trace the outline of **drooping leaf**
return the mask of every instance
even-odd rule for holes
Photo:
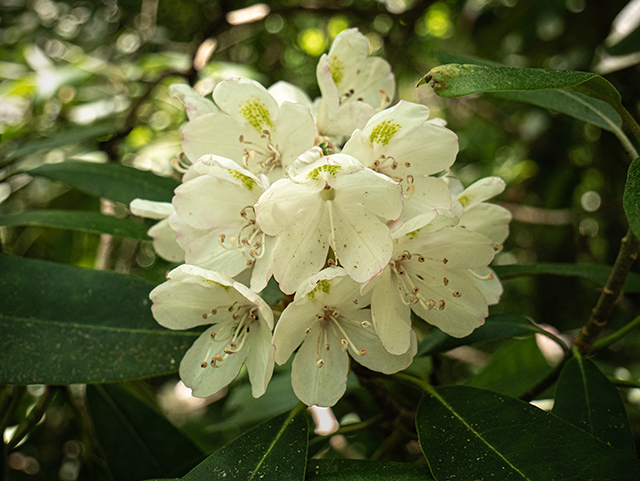
[[[398,462],[382,462],[358,460],[336,459],[313,459],[308,461],[306,481],[386,481],[390,480],[397,481],[428,481],[434,479],[431,475],[427,466]]]
[[[416,419],[419,440],[435,479],[486,479],[489,474],[492,480],[569,481],[593,479],[604,480],[637,480],[640,472],[640,462],[621,451],[602,442],[554,415],[541,410],[523,401],[490,391],[462,386],[436,388],[432,393],[426,392],[418,407]]]
[[[30,226],[51,227],[81,231],[101,234],[102,233],[109,234],[119,237],[126,237],[138,240],[152,240],[146,235],[147,227],[130,219],[104,215],[96,212],[53,210],[36,210],[0,216],[0,226]]]
[[[419,346],[417,355],[429,355],[450,350],[459,346],[472,344],[484,340],[506,337],[522,336],[538,332],[540,332],[540,328],[534,325],[531,321],[524,317],[515,315],[505,315],[501,314],[489,316],[485,321],[484,325],[475,330],[472,334],[463,338],[455,338],[448,335],[436,328],[423,339]]]
[[[606,130],[617,133],[621,132],[621,119],[612,106],[605,102],[579,93],[561,89],[502,92],[493,92],[491,95],[501,98],[523,102],[566,114],[575,118],[595,125]],[[441,51],[437,54],[441,62],[446,63],[470,64],[491,67],[504,67],[504,65],[470,56]]]
[[[471,378],[466,385],[491,390],[514,396],[520,395],[539,382],[547,375],[551,368],[539,349],[534,336],[529,338],[513,340],[496,351],[491,357],[487,365],[476,375]]]
[[[575,264],[567,263],[534,263],[536,264],[494,266],[493,268],[500,279],[506,279],[523,276],[538,275],[552,275],[572,277],[580,277],[594,282],[602,286],[605,285],[611,272],[611,267],[603,265],[580,263]],[[628,274],[622,289],[625,292],[640,292],[640,275],[632,272]]]
[[[438,95],[447,98],[454,98],[475,93],[490,92],[532,91],[561,89],[576,92],[592,98],[606,102],[615,108],[620,104],[621,98],[617,90],[605,79],[599,75],[587,72],[546,69],[510,67],[499,67],[468,64],[446,64],[434,68],[420,81],[430,84]]]
[[[631,164],[628,171],[626,183],[623,198],[623,206],[630,226],[637,238],[640,237],[640,159],[636,159]]]
[[[575,356],[565,364],[556,385],[555,403],[552,412],[559,417],[579,428],[589,433],[600,440],[626,452],[631,456],[635,456],[635,447],[633,437],[622,400],[617,390],[593,362],[580,356]]]
[[[301,409],[294,409],[291,414],[287,413],[275,417],[257,426],[212,454],[181,479],[185,481],[234,480],[287,479],[291,481],[304,480],[308,445],[308,423]]]
[[[43,261],[0,255],[0,343],[0,383],[21,384],[57,384],[90,383],[143,378],[175,372],[184,353],[198,336],[198,332],[166,330],[152,318],[148,296],[153,286],[145,282],[114,272],[92,270]]]
[[[64,182],[88,194],[127,204],[135,198],[140,198],[148,200],[170,202],[173,196],[173,191],[179,184],[176,180],[158,176],[148,171],[143,171],[116,163],[96,163],[88,162],[68,161],[56,164],[46,164],[29,171],[30,175],[42,176],[54,180]]]
[[[0,167],[14,160],[42,151],[50,151],[65,146],[77,143],[90,142],[97,145],[97,139],[104,136],[118,131],[118,126],[111,124],[100,124],[85,127],[74,130],[54,133],[51,137],[37,140],[30,140],[23,138],[17,139],[4,145],[0,150]]]
[[[205,456],[198,447],[160,413],[133,395],[115,385],[88,385],[87,390],[87,403],[96,433],[99,440],[110,471],[115,481],[132,481],[161,476],[183,476]]]

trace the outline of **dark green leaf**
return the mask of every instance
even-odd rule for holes
[[[463,338],[455,338],[448,335],[436,328],[423,339],[419,346],[418,355],[429,355],[450,350],[459,346],[466,345],[485,340],[506,337],[522,336],[540,331],[541,330],[525,317],[514,315],[492,315],[487,318],[483,326],[477,329],[471,334]]]
[[[467,385],[474,387],[488,389],[517,397],[539,382],[547,375],[551,368],[539,349],[534,336],[526,339],[514,340],[503,346],[492,355],[487,365],[476,375],[470,379]]]
[[[109,124],[100,124],[74,130],[55,133],[49,138],[34,140],[29,140],[24,138],[20,138],[4,145],[0,151],[0,166],[4,165],[14,160],[42,151],[50,151],[63,146],[90,141],[95,145],[97,143],[96,139],[115,132],[119,129],[117,126]]]
[[[316,460],[312,459],[308,461],[306,481],[313,481],[428,481],[434,479],[431,475],[427,466],[409,463],[393,462],[383,462],[341,459],[322,459]]]
[[[556,386],[555,402],[552,413],[579,428],[589,433],[600,440],[626,452],[631,456],[635,456],[635,447],[633,437],[622,400],[617,390],[600,371],[593,362],[580,356],[576,356],[566,363],[561,373]]]
[[[608,81],[596,74],[584,72],[544,69],[508,67],[498,67],[467,64],[449,64],[435,67],[420,81],[430,84],[438,95],[447,98],[454,98],[475,93],[490,92],[532,91],[561,89],[573,91],[608,103],[614,107],[620,105],[621,98],[618,92]]]
[[[631,228],[636,236],[636,237],[640,237],[640,159],[636,159],[631,164],[628,171],[624,194],[623,197],[623,206]]]
[[[183,477],[183,481],[236,480],[256,480],[265,479],[296,481],[294,480],[304,480],[308,445],[308,427],[305,415],[298,410],[298,415],[293,417],[286,413],[273,418],[257,426],[214,453]]]
[[[47,262],[0,255],[0,333],[0,383],[23,384],[56,384],[89,383],[142,378],[175,372],[184,353],[199,335],[195,332],[171,331],[162,327],[152,318],[148,296],[152,285],[115,272],[97,271]]]
[[[51,227],[96,233],[105,233],[120,237],[126,237],[141,240],[152,240],[146,235],[147,227],[128,218],[118,218],[101,214],[96,212],[52,210],[38,210],[0,216],[0,226],[32,226]]]
[[[135,481],[151,477],[174,476],[183,476],[204,457],[199,448],[160,413],[139,399],[115,385],[88,385],[87,390],[87,403],[95,430],[114,481]]]
[[[601,286],[605,285],[610,274],[611,270],[611,266],[593,264],[547,263],[535,263],[537,264],[493,266],[493,269],[502,280],[516,277],[534,275],[553,275],[573,277],[580,277],[595,282]],[[622,289],[625,292],[640,292],[640,275],[636,273],[629,273]]]
[[[148,171],[143,171],[116,163],[98,163],[69,161],[56,164],[46,164],[29,171],[30,175],[43,176],[53,180],[64,182],[86,193],[126,204],[130,203],[135,198],[140,198],[148,200],[170,202],[173,196],[173,191],[179,184],[176,180],[158,176]]]
[[[612,106],[607,103],[576,92],[559,89],[549,90],[504,92],[495,92],[491,95],[501,98],[528,103],[547,109],[560,112],[612,132],[620,132],[621,119]],[[446,52],[438,52],[438,58],[444,63],[459,63],[479,65],[494,67],[504,67],[503,65],[474,57]]]
[[[636,481],[640,472],[640,462],[621,451],[608,445],[561,419],[520,400],[490,391],[460,386],[437,388],[434,393],[425,393],[417,411],[417,428],[420,442],[434,477],[439,480],[451,479],[474,480],[486,479],[499,480],[561,481],[598,480]]]

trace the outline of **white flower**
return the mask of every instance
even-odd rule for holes
[[[372,292],[372,309],[374,326],[385,348],[391,353],[400,354],[410,347],[411,331],[410,310],[451,336],[464,337],[483,324],[488,312],[487,302],[482,293],[467,280],[468,269],[485,268],[494,257],[493,244],[490,239],[457,225],[458,219],[449,214],[441,215],[435,211],[412,219],[394,232],[394,251],[390,262],[383,272],[365,287],[364,292]]]
[[[341,137],[350,135],[354,129],[364,127],[365,123],[377,112],[388,106],[395,92],[395,81],[388,62],[378,57],[369,57],[369,43],[366,37],[355,29],[349,29],[340,33],[335,39],[328,53],[320,58],[316,71],[321,97],[317,102],[317,122],[319,134],[331,137]]]
[[[308,108],[303,105],[284,101],[279,107],[275,99],[259,84],[249,80],[232,78],[218,84],[213,91],[213,98],[221,112],[202,115],[184,125],[182,130],[184,153],[193,161],[204,155],[213,154],[234,160],[255,174],[265,173],[273,180],[284,176],[288,165],[302,153],[314,145],[316,132],[314,120]]]
[[[362,297],[359,292],[359,285],[349,277],[343,269],[335,267],[324,270],[302,284],[297,292],[293,303],[289,304],[282,314],[275,329],[273,341],[276,348],[275,361],[283,365],[301,343],[292,365],[292,384],[296,396],[307,405],[333,406],[345,392],[349,365],[349,355],[359,363],[370,369],[388,374],[395,373],[409,366],[417,350],[416,334],[411,334],[411,347],[400,356],[389,354],[383,347],[371,324],[371,311],[365,308],[369,302],[368,297]]]
[[[169,223],[169,217],[174,213],[174,209],[171,203],[167,202],[161,202],[138,199],[134,199],[130,204],[130,209],[133,214],[141,217],[161,220],[148,230],[148,234],[153,240],[153,245],[156,252],[162,258],[171,262],[180,262],[184,261],[184,251],[176,241],[176,233]]]
[[[252,289],[258,292],[265,287],[270,276],[272,242],[256,224],[253,206],[268,187],[268,181],[264,176],[258,177],[228,159],[209,154],[192,165],[183,182],[175,191],[173,202],[176,215],[168,220],[178,234],[177,243],[184,249],[186,263],[235,276],[249,267],[254,267],[251,284]]]
[[[233,381],[246,361],[253,397],[259,397],[264,393],[273,371],[274,359],[274,349],[271,343],[271,333],[273,326],[273,315],[271,309],[258,295],[226,275],[183,264],[169,273],[168,280],[154,289],[150,294],[153,315],[160,324],[170,329],[188,329],[202,325],[214,324],[202,333],[182,359],[179,372],[184,384],[193,390],[194,397],[206,397],[215,393]]]
[[[357,160],[347,155],[339,154],[324,157],[317,147],[306,160],[311,163],[298,162],[290,168],[291,179],[282,179],[274,183],[261,197],[255,207],[258,225],[266,234],[277,236],[273,254],[273,274],[280,284],[281,291],[292,294],[302,281],[318,272],[325,263],[330,245],[338,260],[352,278],[359,282],[364,282],[378,273],[388,262],[393,249],[390,232],[384,221],[396,219],[402,208],[402,194],[400,186],[388,178],[363,167]]]
[[[220,112],[219,110],[212,101],[202,96],[191,87],[189,85],[182,83],[175,83],[168,88],[171,95],[180,99],[185,106],[188,119],[193,120],[199,117],[207,114]]]

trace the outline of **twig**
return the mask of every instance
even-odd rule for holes
[[[575,345],[579,348],[581,354],[586,355],[590,353],[594,342],[598,336],[606,326],[609,318],[631,266],[638,256],[638,248],[639,244],[638,240],[629,227],[626,235],[622,239],[620,249],[610,275],[605,286],[602,291],[595,307],[592,311],[588,321],[582,328],[579,334],[574,341]]]
[[[565,351],[565,356],[558,365],[557,365],[541,381],[521,395],[519,398],[524,401],[529,402],[536,398],[540,394],[553,385],[558,379],[563,368],[566,363],[572,356],[572,351]]]
[[[592,353],[603,349],[618,341],[626,336],[630,332],[636,328],[640,326],[640,315],[626,325],[617,331],[612,334],[593,343],[591,351]]]

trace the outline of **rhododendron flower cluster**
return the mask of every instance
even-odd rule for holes
[[[387,375],[409,367],[417,351],[417,337],[412,325],[412,313],[450,335],[462,338],[484,323],[490,305],[498,302],[503,287],[489,266],[507,236],[510,216],[505,208],[485,202],[505,189],[501,178],[483,178],[466,189],[449,173],[458,152],[457,136],[439,119],[429,119],[428,107],[402,100],[390,107],[396,84],[387,61],[370,56],[367,38],[354,29],[338,34],[328,54],[321,57],[316,71],[322,97],[313,102],[298,88],[281,81],[268,89],[251,80],[231,78],[219,83],[208,100],[185,85],[173,85],[172,92],[185,103],[189,121],[182,127],[184,157],[177,166],[184,174],[171,204],[136,200],[130,205],[133,213],[161,220],[149,231],[159,256],[183,264],[168,274],[168,280],[152,291],[153,313],[159,323],[171,329],[187,329],[202,325],[209,326],[187,352],[180,365],[180,376],[196,397],[210,396],[231,382],[245,363],[254,397],[264,394],[276,363],[285,364],[296,350],[291,376],[294,393],[307,405],[333,406],[345,392],[350,360]],[[274,311],[260,296],[269,282],[276,282],[289,301],[282,311]]]

